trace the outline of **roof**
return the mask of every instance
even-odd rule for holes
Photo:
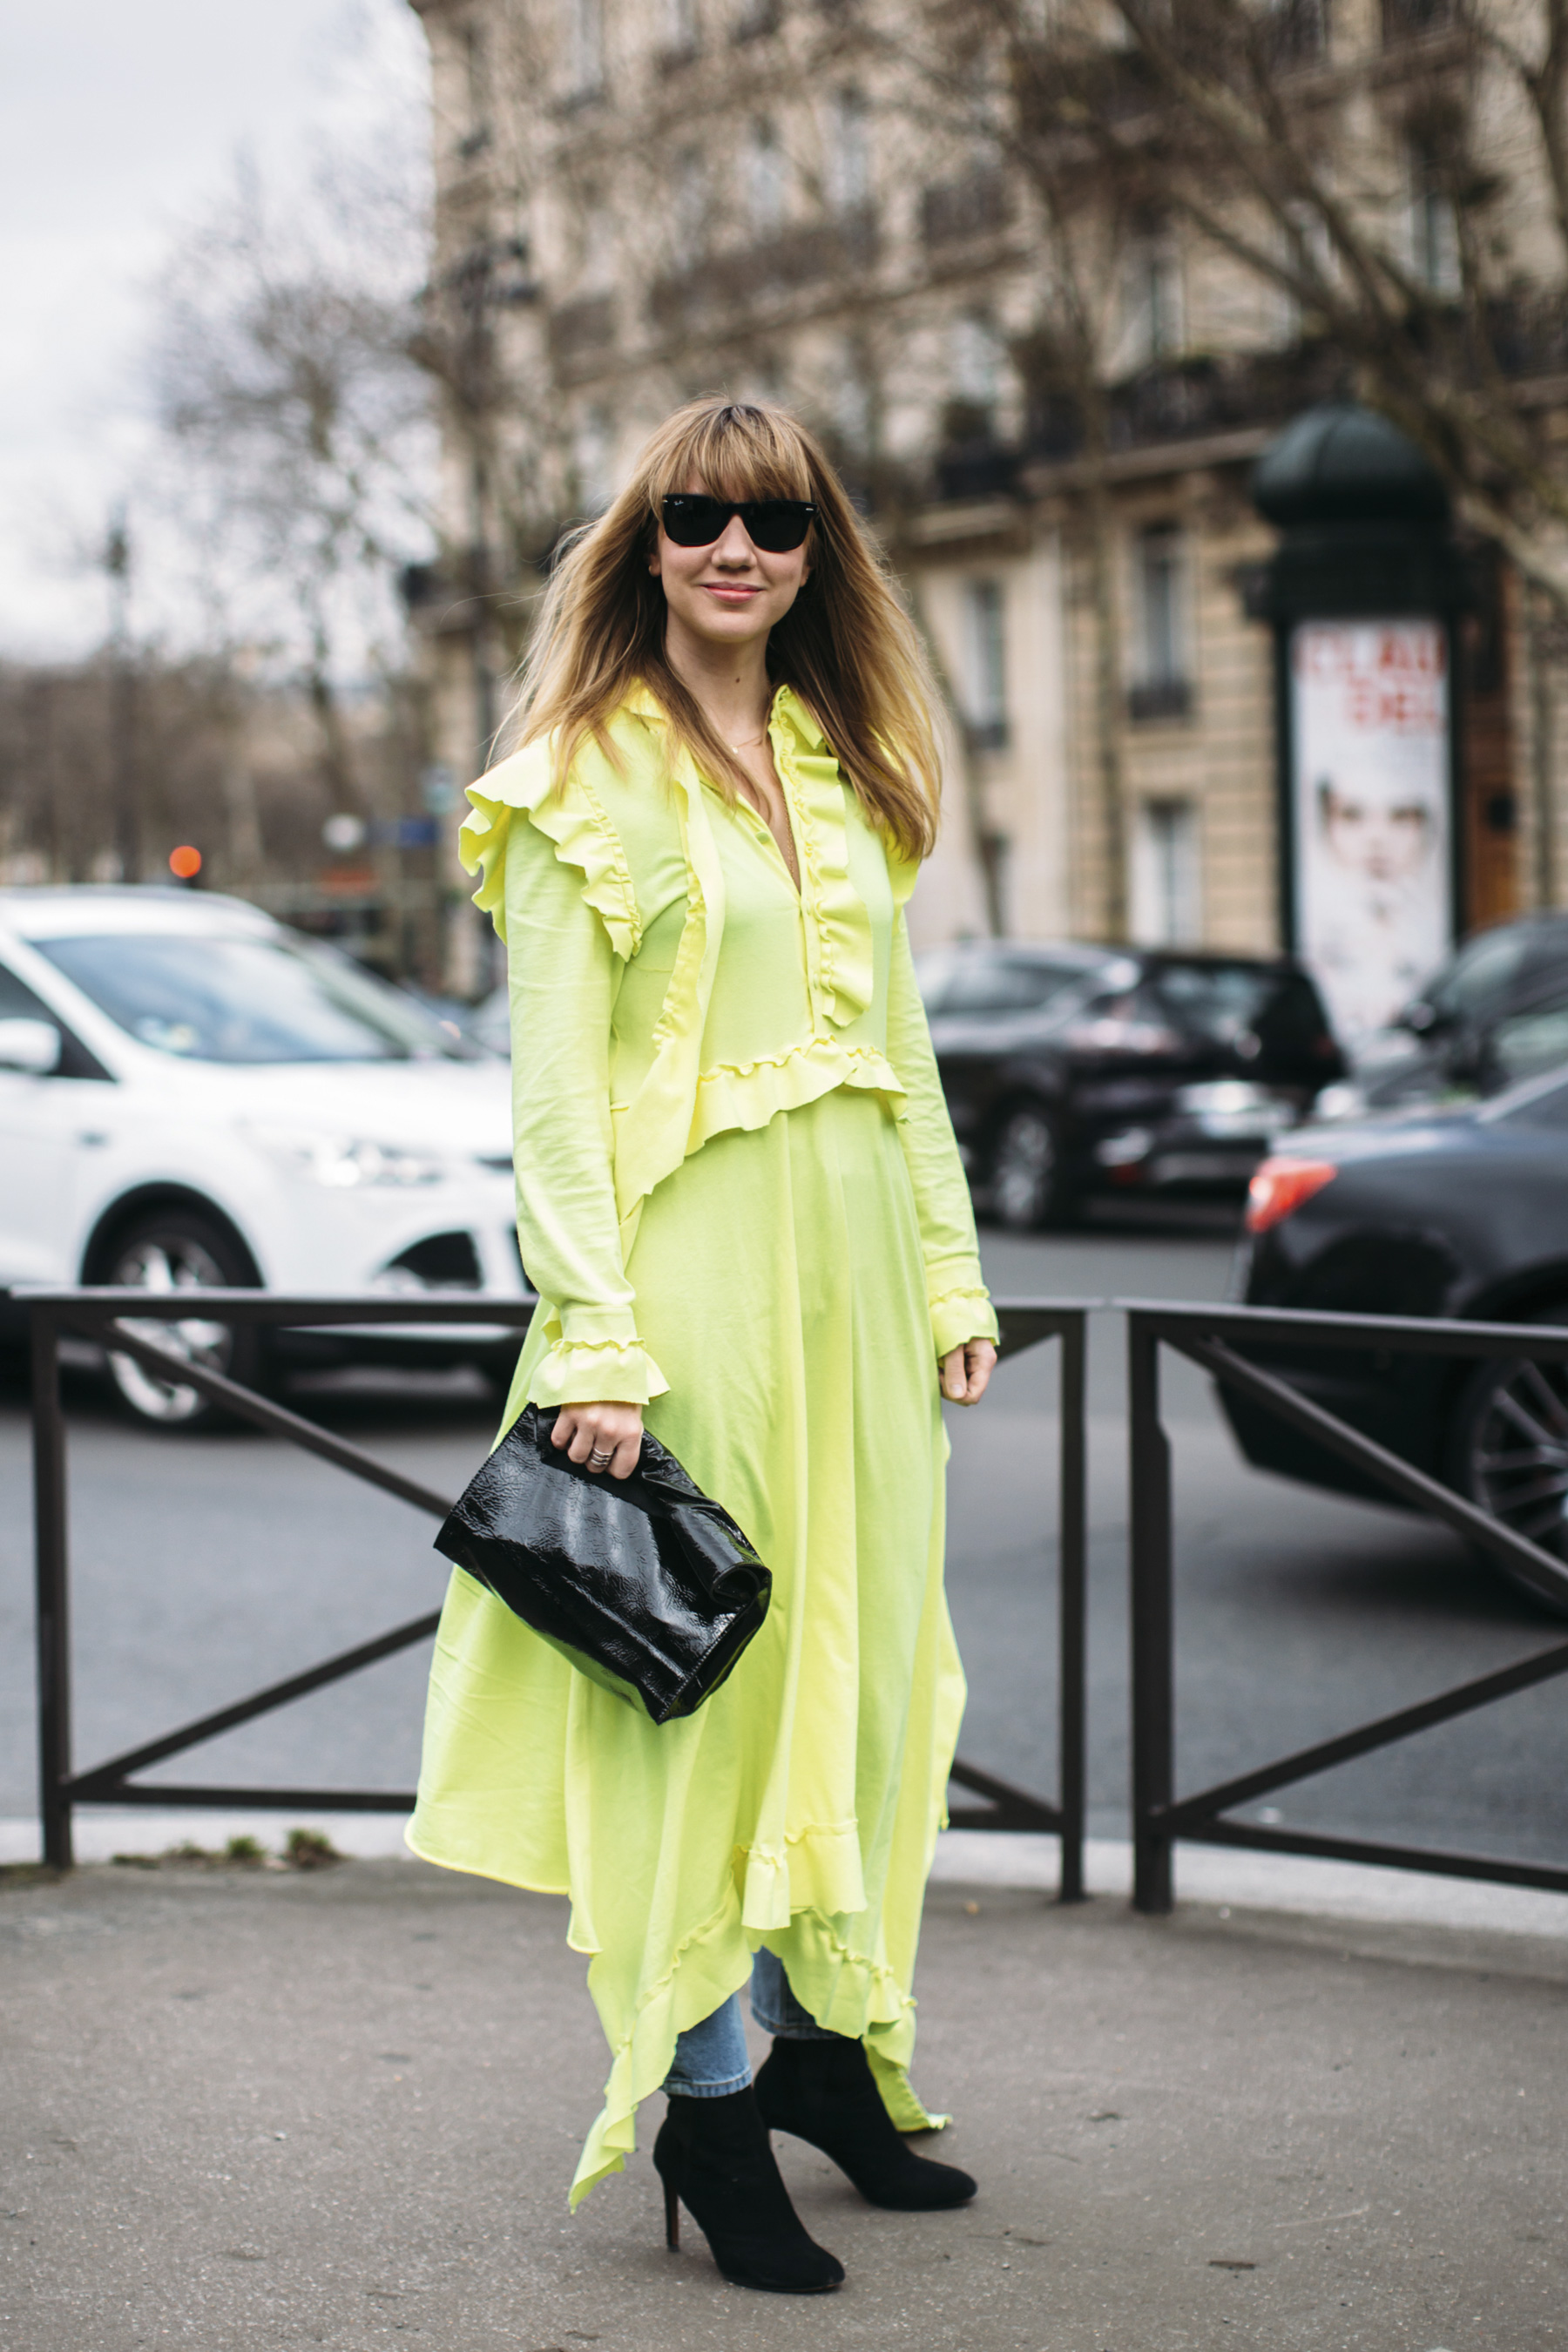
[[[106,886],[39,886],[0,887],[0,927],[27,940],[110,933],[202,935],[273,932],[273,919],[244,900],[213,893],[153,887]]]
[[[1357,403],[1331,403],[1313,407],[1297,418],[1262,452],[1253,477],[1253,500],[1264,517],[1283,528],[1330,523],[1395,522],[1441,530],[1448,521],[1449,501],[1441,477],[1422,450],[1386,418]]]

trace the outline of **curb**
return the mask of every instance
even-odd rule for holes
[[[1363,1921],[1414,1924],[1459,1930],[1568,1938],[1568,1895],[1299,1857],[1184,1845],[1176,1857],[1176,1885],[1182,1903]],[[232,1836],[250,1835],[270,1850],[280,1849],[290,1829],[300,1827],[321,1832],[343,1854],[357,1858],[414,1860],[404,1843],[405,1816],[82,1807],[75,1815],[75,1850],[80,1863],[106,1863],[121,1853],[157,1854],[187,1842],[219,1851]],[[931,1873],[933,1882],[1055,1893],[1059,1877],[1056,1838],[1041,1833],[959,1830],[941,1833]],[[1131,1886],[1131,1847],[1125,1840],[1089,1839],[1085,1847],[1085,1881],[1091,1895],[1129,1899]],[[36,1863],[40,1851],[38,1825],[32,1818],[0,1818],[0,1865]]]

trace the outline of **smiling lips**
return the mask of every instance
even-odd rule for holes
[[[702,584],[708,593],[722,600],[739,603],[762,593],[758,587],[743,583],[721,582]]]

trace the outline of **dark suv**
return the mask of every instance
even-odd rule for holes
[[[1485,1097],[1568,1063],[1568,915],[1531,916],[1477,933],[1446,959],[1389,1030],[1378,1034],[1358,1057],[1350,1087],[1324,1108],[1339,1116],[1416,1103]]]
[[[1093,1192],[1244,1191],[1256,1164],[1345,1066],[1310,978],[1294,962],[1194,952],[983,942],[941,949],[920,959],[920,978],[949,1109],[978,1204],[1014,1230],[1065,1222]]]

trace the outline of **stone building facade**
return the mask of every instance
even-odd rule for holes
[[[605,500],[642,436],[679,398],[707,390],[786,399],[820,429],[887,544],[939,664],[953,713],[944,845],[915,902],[924,941],[995,928],[1021,937],[1110,936],[1265,951],[1279,943],[1274,707],[1269,630],[1249,614],[1249,583],[1276,543],[1247,495],[1256,457],[1294,414],[1348,387],[1337,356],[1269,287],[1156,219],[1134,224],[1107,264],[1102,362],[1110,436],[1094,506],[1083,458],[1027,365],[1047,291],[1037,194],[927,99],[911,103],[899,53],[910,0],[414,0],[431,44],[438,212],[432,299],[449,350],[448,556],[422,586],[415,615],[429,644],[443,760],[465,779],[504,715],[505,684],[551,545]],[[1467,625],[1468,926],[1500,918],[1549,892],[1552,863],[1533,835],[1543,796],[1507,567],[1485,563],[1482,604]],[[1362,0],[1316,13],[1307,63],[1384,69],[1402,21]],[[1451,266],[1445,215],[1410,196],[1411,265],[1438,275]],[[1105,693],[1106,593],[1114,603],[1117,675]],[[1109,581],[1094,562],[1096,513],[1109,540]]]

